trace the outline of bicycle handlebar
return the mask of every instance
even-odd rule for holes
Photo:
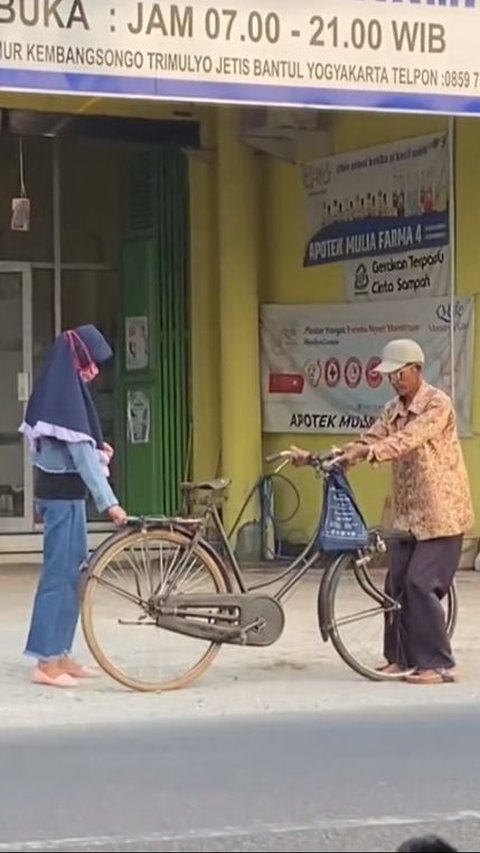
[[[264,458],[267,463],[272,463],[278,461],[285,458],[289,455],[289,451],[283,451],[277,453],[268,455],[268,456]]]
[[[326,473],[342,455],[342,451],[334,450],[324,454],[311,454],[311,457],[305,463],[306,466],[312,467],[322,473]],[[292,451],[286,450],[268,455],[265,459],[266,463],[281,462],[285,465],[292,462]]]

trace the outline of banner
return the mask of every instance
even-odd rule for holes
[[[376,301],[396,299],[409,299],[416,297],[442,296],[448,294],[450,289],[450,274],[451,254],[449,246],[432,251],[412,251],[386,257],[365,258],[359,262],[346,262],[343,266],[346,296],[349,301]]]
[[[104,96],[270,105],[472,114],[480,113],[480,68],[478,62],[478,34],[480,30],[480,0],[321,0],[303,0],[299,4],[288,0],[198,0],[182,3],[115,0],[0,0],[0,89]]]
[[[263,306],[261,318],[263,428],[265,432],[347,434],[360,432],[370,425],[393,395],[389,381],[375,371],[384,345],[394,338],[414,338],[426,352],[426,380],[449,393],[451,388],[450,318],[452,309],[448,300],[429,298],[396,303],[394,315],[389,303],[368,304]],[[470,435],[473,376],[474,299],[458,299],[455,304],[455,394],[459,431],[462,436]]]
[[[347,299],[383,300],[392,298],[429,297],[448,293],[450,281],[449,212],[449,169],[448,136],[440,133],[325,158],[303,167],[303,185],[306,198],[308,235],[304,260],[305,267],[343,262]]]

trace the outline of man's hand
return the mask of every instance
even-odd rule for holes
[[[296,466],[304,466],[309,464],[311,460],[311,453],[305,450],[299,448],[295,446],[291,446],[289,450],[291,463]]]
[[[344,448],[342,455],[337,458],[337,463],[346,468],[348,467],[352,467],[357,464],[366,460],[369,452],[369,446],[361,443],[351,443]]]
[[[127,523],[127,514],[123,508],[118,505],[116,505],[109,508],[108,511],[110,518],[115,525],[115,526],[120,528],[125,526]]]

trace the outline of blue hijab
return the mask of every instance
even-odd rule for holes
[[[90,440],[100,451],[103,447],[103,437],[99,418],[87,382],[82,377],[80,371],[87,370],[94,365],[98,366],[113,356],[112,349],[98,329],[92,325],[83,325],[69,332],[65,332],[58,336],[51,347],[45,363],[35,383],[27,407],[24,422],[20,429],[33,441],[46,436],[65,441]]]

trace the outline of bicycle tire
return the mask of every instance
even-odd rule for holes
[[[125,674],[112,662],[102,649],[96,635],[93,617],[93,597],[99,578],[117,556],[128,547],[140,542],[145,543],[148,539],[158,541],[163,540],[172,546],[191,548],[191,536],[178,530],[166,529],[158,526],[143,531],[138,529],[129,529],[114,535],[98,549],[91,559],[84,582],[81,606],[81,618],[83,631],[88,648],[101,669],[116,681],[127,688],[141,692],[167,692],[185,688],[201,677],[213,663],[220,650],[221,644],[212,642],[194,666],[185,672],[181,677],[168,681],[156,682],[140,681]],[[207,570],[214,583],[216,592],[220,594],[230,592],[231,582],[225,567],[198,543],[192,551]]]
[[[323,637],[327,634],[340,658],[354,671],[361,676],[372,681],[386,681],[399,680],[405,674],[401,673],[397,675],[387,674],[367,666],[358,660],[348,649],[335,625],[334,611],[335,597],[341,577],[355,558],[353,554],[345,554],[336,558],[326,571],[325,575],[319,587],[317,603],[317,611],[319,627]],[[458,597],[454,580],[447,593],[447,614],[446,618],[447,632],[450,640],[454,633],[457,621],[458,611]]]

